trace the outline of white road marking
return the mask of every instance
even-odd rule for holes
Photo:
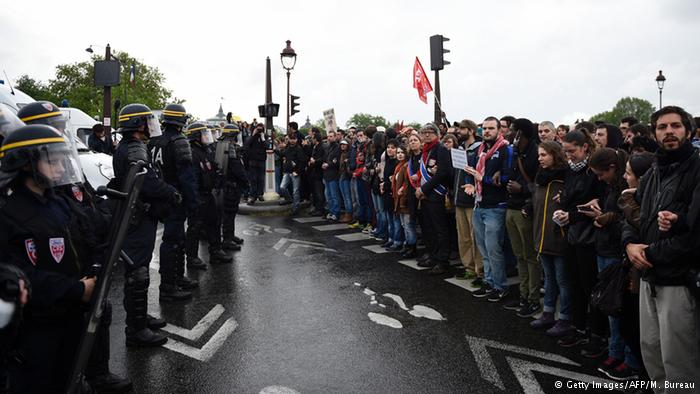
[[[347,242],[350,242],[373,239],[371,237],[365,234],[358,232],[357,233],[353,233],[340,235],[336,235],[335,237]]]
[[[316,242],[312,242],[308,241],[293,239],[284,238],[280,238],[276,244],[272,247],[276,250],[280,250],[285,244],[289,242],[293,243],[302,244],[321,246],[325,245],[324,244]]]
[[[405,311],[408,311],[408,309],[405,304],[405,303],[401,297],[397,295],[389,293],[384,293],[383,296],[391,299],[395,302],[396,302],[399,307]]]
[[[410,315],[421,318],[426,318],[432,320],[442,321],[447,320],[438,312],[432,308],[421,305],[414,305],[411,311],[407,311]]]
[[[380,245],[370,245],[368,246],[363,246],[363,248],[370,251],[375,253],[380,254],[388,253],[389,252]]]
[[[274,232],[280,234],[288,234],[292,232],[290,229],[284,228],[277,228],[273,229]]]
[[[320,231],[333,231],[337,230],[346,229],[347,231],[348,227],[347,224],[339,223],[335,224],[332,224],[316,226],[312,226],[313,229]]]
[[[400,321],[385,315],[379,313],[369,312],[368,316],[370,320],[378,324],[388,326],[392,328],[398,329],[403,328],[403,326]]]
[[[363,292],[366,295],[373,296],[377,293],[372,290],[368,288],[365,288]]]
[[[399,263],[414,269],[419,270],[426,270],[431,268],[429,267],[421,267],[417,265],[417,261],[415,259],[411,259],[409,260],[400,260],[398,261]]]
[[[299,392],[290,388],[282,386],[269,386],[262,389],[259,394],[300,394]]]
[[[299,248],[306,248],[320,250],[333,252],[337,252],[337,250],[329,248],[321,247],[313,245],[303,244],[294,243],[289,245],[289,247],[285,250],[284,255],[288,257],[291,257],[296,249]]]
[[[217,304],[191,329],[187,329],[173,325],[168,323],[162,330],[189,340],[192,341],[197,341],[213,324],[223,313],[225,309],[221,304]]]
[[[232,318],[228,318],[214,335],[206,342],[202,348],[197,348],[172,339],[169,339],[167,343],[163,347],[182,354],[188,357],[204,362],[208,361],[221,347],[227,338],[231,335],[238,325],[236,321]]]
[[[517,358],[506,356],[508,362],[522,388],[524,393],[531,394],[544,394],[545,392],[537,380],[533,372],[538,372],[571,380],[600,385],[601,389],[605,384],[612,388],[615,383],[611,380],[554,367]],[[595,392],[595,388],[591,387]]]
[[[449,279],[445,279],[445,281],[452,284],[465,289],[471,292],[473,292],[479,289],[481,287],[475,286],[471,284],[473,280],[466,280],[454,278],[447,278]]]
[[[311,223],[323,221],[325,220],[323,217],[319,216],[311,216],[313,217],[308,217],[294,218],[293,220],[299,223]]]

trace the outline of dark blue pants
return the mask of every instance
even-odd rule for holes
[[[140,267],[148,267],[150,263],[155,245],[155,241],[157,228],[157,221],[149,216],[145,216],[136,227],[130,227],[125,238],[122,249],[130,258],[133,261],[134,265],[125,264],[125,273],[128,274],[132,271]]]
[[[169,284],[174,284],[175,280],[184,274],[184,259],[185,229],[186,213],[185,208],[181,205],[172,208],[171,214],[164,220],[164,227],[161,246],[160,244],[160,270],[162,283]]]

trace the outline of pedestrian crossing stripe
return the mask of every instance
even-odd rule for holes
[[[380,245],[370,245],[368,246],[361,246],[365,249],[378,254],[388,253],[389,252]]]
[[[334,231],[343,229],[348,230],[348,228],[347,224],[339,223],[335,224],[331,224],[318,226],[312,226],[313,229],[320,231]]]
[[[299,223],[311,223],[323,221],[325,220],[323,217],[319,216],[314,216],[310,217],[306,217],[294,218],[293,220]]]

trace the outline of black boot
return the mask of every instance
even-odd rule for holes
[[[198,281],[185,276],[185,259],[184,246],[185,245],[181,244],[176,247],[175,252],[175,265],[176,285],[185,290],[190,290],[198,287]]]
[[[243,239],[238,237],[234,235],[232,239],[236,244],[240,245],[244,243],[244,241]]]
[[[400,256],[405,259],[410,259],[415,258],[417,254],[416,247],[415,245],[411,245],[406,247],[407,250]]]
[[[190,269],[201,270],[205,270],[207,269],[207,265],[198,257],[190,258],[188,256],[187,261],[187,266],[188,270]]]
[[[226,240],[222,243],[222,247],[224,250],[235,251],[239,251],[241,250],[241,246],[234,241],[232,240]]]
[[[161,283],[159,287],[159,300],[162,302],[174,302],[192,300],[192,293],[181,288],[175,284],[165,284]]]
[[[210,253],[210,264],[221,264],[232,263],[233,261],[233,257],[226,254],[223,250],[219,249],[215,249],[217,250],[212,250]]]
[[[199,285],[198,281],[184,276],[178,279],[177,280],[177,286],[184,290],[191,290],[197,288]]]
[[[148,267],[140,267],[128,274],[125,281],[124,294],[124,306],[127,314],[126,323],[127,325],[125,329],[127,346],[151,347],[164,345],[167,341],[167,338],[152,331],[147,327],[147,292],[149,284]]]
[[[153,317],[155,316],[148,315],[147,318],[147,326],[152,330],[159,329],[165,327],[167,324],[165,320],[164,319]]]
[[[105,373],[88,379],[88,382],[95,393],[123,393],[131,391],[133,387],[133,385],[129,379],[120,377],[110,372]]]

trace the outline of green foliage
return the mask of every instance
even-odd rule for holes
[[[350,119],[346,122],[346,126],[349,127],[354,126],[359,129],[365,128],[371,125],[388,127],[388,123],[384,117],[377,115],[373,115],[365,113],[356,113],[350,117]]]
[[[618,125],[621,119],[628,116],[633,116],[643,123],[649,123],[651,115],[655,111],[655,107],[648,101],[643,99],[631,97],[626,97],[619,100],[613,108],[613,109],[594,115],[590,120],[591,122],[598,121],[603,121],[610,124]]]
[[[49,100],[59,105],[63,99],[67,99],[71,107],[79,108],[91,116],[102,115],[102,108],[103,88],[94,86],[94,61],[102,58],[94,55],[91,60],[69,64],[64,64],[56,66],[56,75],[46,83],[37,81],[26,75],[21,76],[16,82],[17,87],[37,100]],[[170,101],[181,103],[185,101],[172,97],[172,91],[164,87],[165,78],[158,68],[149,66],[131,57],[126,52],[119,52],[113,55],[121,62],[121,85],[112,87],[112,100],[120,99],[122,106],[131,103],[142,103],[153,109],[161,109]],[[133,63],[136,68],[136,82],[134,88],[129,84],[130,68]]]

